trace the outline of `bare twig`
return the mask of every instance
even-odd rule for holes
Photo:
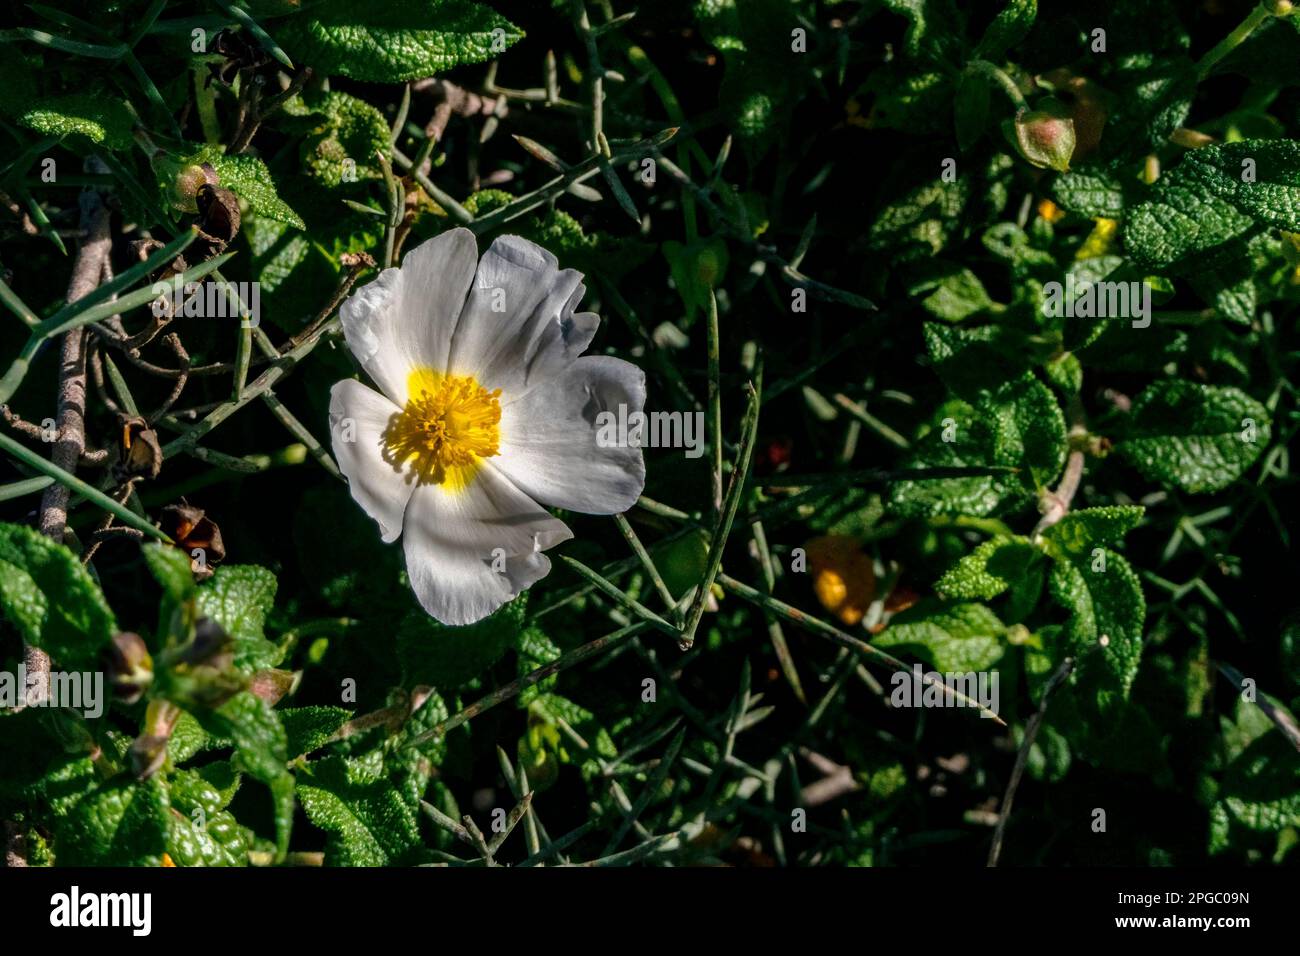
[[[1074,667],[1074,658],[1066,657],[1049,679],[1043,690],[1037,711],[1026,722],[1024,734],[1002,802],[993,836],[987,863],[987,867],[996,867],[1000,856],[1005,830],[1016,792],[1021,781],[1030,750],[1035,740],[1046,712],[1050,697],[1068,678]]]

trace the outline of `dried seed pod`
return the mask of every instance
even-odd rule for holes
[[[160,471],[163,459],[162,448],[156,433],[143,418],[135,417],[123,420],[121,440],[117,449],[118,459],[114,466],[119,482],[133,477],[156,478]]]
[[[240,230],[241,220],[238,198],[229,190],[214,184],[208,183],[199,188],[196,199],[200,218],[199,227],[205,235],[224,244],[233,240]]]
[[[191,556],[194,573],[201,580],[211,576],[213,566],[225,558],[225,552],[220,529],[202,510],[182,501],[182,503],[165,507],[162,511],[162,528],[182,550]]]

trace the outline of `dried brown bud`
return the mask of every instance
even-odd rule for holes
[[[214,184],[206,184],[198,190],[196,199],[200,218],[199,227],[203,234],[211,240],[225,244],[233,240],[240,230],[241,224],[241,217],[238,198],[229,190]]]
[[[118,458],[115,467],[119,481],[134,477],[156,478],[159,473],[163,459],[162,449],[156,433],[143,418],[136,417],[123,420],[120,446],[117,450]]]
[[[182,550],[191,556],[193,569],[197,578],[201,580],[211,576],[215,565],[225,558],[225,552],[219,527],[207,516],[203,510],[184,502],[176,505],[169,505],[162,510],[162,528]]]

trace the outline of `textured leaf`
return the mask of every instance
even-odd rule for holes
[[[1140,506],[1106,506],[1072,511],[1044,531],[1043,536],[1058,555],[1076,557],[1090,557],[1093,548],[1113,545],[1119,542],[1127,532],[1138,526],[1144,513],[1144,508]]]
[[[1122,555],[1104,550],[1105,568],[1096,570],[1089,554],[1057,558],[1050,579],[1050,590],[1057,601],[1072,614],[1064,635],[1078,664],[1071,680],[1089,693],[1087,716],[1102,715],[1126,697],[1136,675],[1142,650],[1142,636],[1146,608],[1138,576]],[[1107,639],[1104,646],[1098,646],[1103,635]]]
[[[56,853],[60,866],[159,866],[166,845],[168,802],[162,783],[156,777],[141,783],[118,778],[79,800],[69,815],[61,821],[56,834]]]
[[[246,202],[255,215],[303,229],[305,225],[301,217],[280,198],[278,189],[269,171],[261,159],[250,155],[226,156],[216,144],[202,147],[182,161],[184,165],[209,163],[215,170],[219,178],[219,184]]]
[[[297,63],[311,67],[321,75],[340,75],[363,81],[394,83],[442,73],[458,65],[486,61],[522,37],[522,31],[484,5],[468,0],[378,0],[360,5],[348,0],[325,0],[272,27],[274,36]]]
[[[894,483],[890,490],[890,505],[897,512],[910,515],[963,514],[982,516],[1026,503],[1038,487],[1048,484],[1061,469],[1066,451],[1065,419],[1050,390],[1030,374],[1005,384],[975,406],[962,402],[949,403],[941,412],[939,425],[923,438],[907,464],[908,468],[996,466],[1022,469],[1019,474],[996,473],[986,476],[905,480]],[[952,441],[944,441],[943,417],[950,419],[955,430],[949,433]]]
[[[0,609],[20,629],[24,639],[49,653],[56,664],[67,670],[94,670],[101,653],[117,629],[115,619],[98,586],[75,555],[64,546],[24,526],[0,524],[0,560],[11,567],[0,572]]]
[[[403,620],[397,636],[398,657],[402,666],[404,686],[432,685],[446,691],[452,690],[479,675],[502,657],[520,636],[527,598],[525,593],[480,622],[463,627],[450,627],[439,623],[421,611],[412,611]]]
[[[318,97],[299,99],[285,111],[302,117],[309,128],[299,149],[305,170],[326,186],[337,187],[344,183],[345,159],[353,162],[358,183],[382,178],[382,171],[376,159],[377,154],[391,158],[390,128],[388,123],[377,109],[363,100],[342,92],[330,92]]]
[[[1275,140],[1250,140],[1219,144],[1189,152],[1180,167],[1190,179],[1212,194],[1230,202],[1245,213],[1271,227],[1293,231],[1300,229],[1300,141],[1279,139]],[[1248,162],[1254,165],[1253,182],[1243,179]]]
[[[969,401],[977,401],[1010,380],[1018,378],[1032,367],[1034,356],[1023,332],[1013,326],[1002,324],[954,327],[943,323],[927,322],[923,331],[927,349],[935,371],[949,388],[958,396]]]
[[[101,144],[112,150],[129,150],[134,144],[132,131],[137,119],[126,101],[107,93],[94,94],[72,93],[43,99],[18,113],[17,120],[20,124],[45,135],[61,137],[72,135],[83,136],[95,144]]]
[[[233,766],[267,783],[284,773],[287,759],[287,742],[285,732],[277,714],[260,698],[249,692],[241,692],[210,713],[199,715],[200,721],[212,735],[231,742],[235,750]]]
[[[231,741],[235,750],[231,765],[235,770],[245,772],[267,784],[272,793],[277,849],[281,858],[287,851],[293,813],[294,779],[286,769],[287,753],[286,733],[278,715],[265,701],[249,692],[240,692],[216,710],[198,716],[205,729],[214,736]]]
[[[414,812],[387,782],[359,785],[349,780],[345,762],[340,758],[332,757],[311,763],[298,786],[298,798],[311,822],[330,835],[326,851],[326,863],[332,866],[385,866],[396,862],[419,845],[419,831]]]
[[[212,578],[199,587],[199,613],[216,621],[234,639],[235,665],[245,673],[278,665],[283,657],[281,649],[266,639],[264,632],[265,617],[273,607],[277,586],[276,576],[266,569],[255,565],[231,565],[218,568]]]
[[[1133,403],[1131,421],[1116,449],[1148,479],[1192,493],[1215,492],[1233,483],[1257,458],[1270,439],[1270,416],[1264,406],[1236,388],[1203,385],[1177,380],[1164,380],[1149,386]],[[1253,441],[1244,440],[1250,436],[1248,422],[1255,423]]]
[[[290,758],[309,753],[321,747],[353,716],[352,712],[340,707],[322,706],[305,707],[285,709],[277,711],[285,729],[287,745],[286,751]]]
[[[921,302],[922,307],[937,318],[947,322],[959,322],[990,308],[993,304],[979,278],[969,269],[958,268],[934,282],[929,293]]]
[[[1043,555],[1027,538],[1017,537],[996,537],[983,543],[942,576],[935,586],[936,591],[942,598],[965,600],[990,600],[1010,588],[1027,587],[1025,580],[1032,565],[1038,564]]]
[[[999,62],[1010,49],[1023,40],[1033,27],[1037,13],[1037,0],[1008,0],[1001,12],[997,15],[987,28],[974,53],[976,57]]]
[[[977,603],[944,604],[927,600],[895,616],[884,630],[872,640],[872,645],[918,658],[943,673],[966,673],[991,669],[1003,655],[1005,626],[989,608]]]
[[[1082,166],[1057,176],[1051,186],[1055,200],[1061,207],[1077,214],[1093,218],[1119,218],[1123,215],[1129,194],[1136,190],[1136,181],[1131,177],[1127,181],[1123,176],[1123,166]]]
[[[141,550],[150,571],[162,587],[165,594],[173,601],[179,603],[192,599],[195,595],[196,589],[190,558],[177,548],[159,543],[148,543],[143,546]]]
[[[1227,768],[1219,794],[1231,820],[1250,829],[1261,831],[1279,831],[1287,827],[1300,827],[1300,769],[1295,750],[1281,733],[1274,729],[1262,735],[1248,746]]]
[[[1152,188],[1147,200],[1132,210],[1124,226],[1125,249],[1142,265],[1155,269],[1181,266],[1192,256],[1218,252],[1214,261],[1229,261],[1239,253],[1232,241],[1248,238],[1254,228],[1266,226],[1292,231],[1300,230],[1300,143],[1290,140],[1251,140],[1217,145],[1189,152],[1178,166],[1166,172]],[[1244,162],[1254,162],[1254,181],[1243,181]],[[1204,259],[1197,261],[1198,270],[1207,264]]]
[[[199,753],[212,744],[211,738],[195,718],[187,712],[182,712],[176,723],[168,740],[168,755],[173,765],[180,765]]]
[[[247,852],[251,845],[251,834],[224,811],[226,801],[222,793],[200,774],[192,771],[180,771],[168,781],[171,807],[176,812],[168,816],[167,852],[177,866],[238,866],[247,864]]]
[[[948,246],[960,229],[960,217],[969,199],[970,189],[966,179],[959,177],[956,182],[946,183],[939,179],[929,180],[889,204],[876,215],[868,233],[868,248],[887,255],[893,262],[906,261],[935,255]]]

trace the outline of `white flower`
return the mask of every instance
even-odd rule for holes
[[[618,514],[633,505],[644,487],[644,464],[639,447],[600,447],[595,439],[598,413],[642,410],[645,397],[644,372],[619,358],[580,356],[596,334],[598,315],[574,311],[585,292],[580,272],[560,269],[551,253],[517,236],[499,237],[479,261],[473,233],[455,228],[409,251],[400,269],[388,269],[342,304],[341,319],[347,345],[380,391],[348,378],[331,390],[330,426],[334,452],[355,500],[378,524],[385,543],[402,536],[409,579],[422,607],[442,623],[461,626],[481,619],[549,573],[551,561],[541,552],[572,537],[570,529],[540,504],[591,514]]]

